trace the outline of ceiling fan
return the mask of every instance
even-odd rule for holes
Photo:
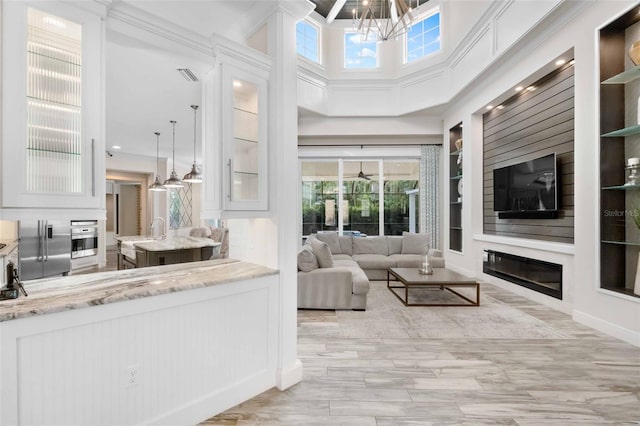
[[[365,180],[371,180],[371,178],[372,174],[364,174],[362,168],[362,162],[360,162],[360,170],[358,174],[353,176],[347,176],[350,177],[354,177],[359,178]]]

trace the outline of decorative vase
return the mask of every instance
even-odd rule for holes
[[[632,45],[628,53],[629,56],[631,60],[636,66],[640,64],[640,41],[635,41]]]

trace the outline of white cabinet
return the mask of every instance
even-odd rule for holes
[[[3,109],[2,150],[2,208],[17,208],[104,209],[104,186],[103,51],[103,24],[100,15],[60,2],[12,2],[3,2],[2,27],[2,99]]]
[[[268,84],[270,63],[267,57],[254,51],[247,51],[239,46],[233,48],[217,46],[216,65],[205,84],[204,132],[205,148],[205,199],[203,217],[211,218],[224,217],[254,217],[268,214],[268,119]]]

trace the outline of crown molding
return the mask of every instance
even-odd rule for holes
[[[213,49],[213,54],[217,61],[223,60],[240,61],[236,64],[243,67],[249,65],[267,73],[270,71],[272,64],[272,59],[263,53],[244,45],[242,45],[219,35],[215,35],[210,38],[210,43]]]
[[[128,4],[121,2],[113,4],[108,10],[107,15],[107,19],[127,25],[138,31],[143,31],[149,34],[172,42],[180,46],[186,47],[201,54],[213,56],[213,49],[210,42],[207,38],[172,23]],[[113,30],[121,32],[118,28],[113,28],[114,24],[107,22]]]

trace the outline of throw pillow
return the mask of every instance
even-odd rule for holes
[[[327,243],[320,241],[316,239],[308,240],[308,244],[312,246],[313,252],[317,259],[318,264],[320,268],[329,268],[333,267],[333,259],[330,248]]]
[[[315,233],[315,238],[323,242],[327,243],[332,254],[342,254],[342,252],[337,232],[321,232],[316,234]]]
[[[426,234],[403,232],[402,239],[402,254],[409,254],[426,255],[429,248],[428,235]]]
[[[310,245],[304,245],[297,255],[297,264],[299,270],[305,272],[309,272],[315,269],[318,269],[319,267],[317,259]]]

